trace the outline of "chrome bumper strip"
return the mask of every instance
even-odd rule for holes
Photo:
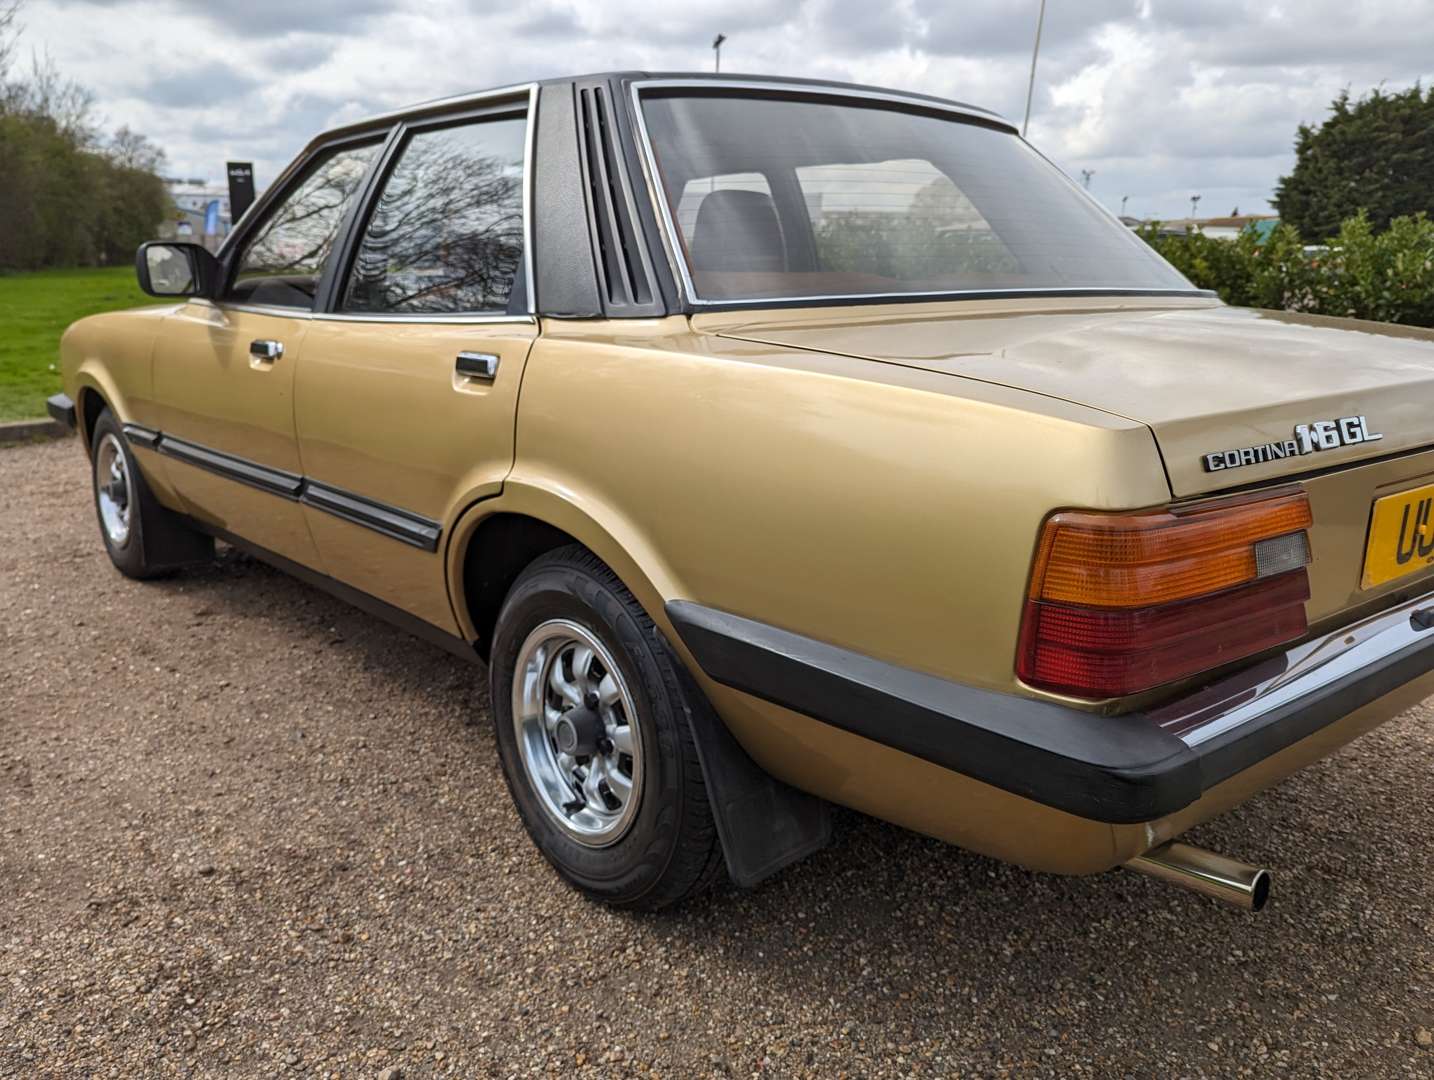
[[[1289,649],[1286,653],[1238,673],[1195,694],[1147,713],[1147,718],[1194,749],[1291,704],[1329,688],[1337,682],[1378,665],[1415,645],[1434,645],[1434,597],[1427,595]]]

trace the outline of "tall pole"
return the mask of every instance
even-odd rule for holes
[[[1126,206],[1130,195],[1123,195],[1121,202],[1121,209],[1120,213],[1123,218],[1126,214]]]
[[[720,49],[722,45],[727,39],[725,34],[719,33],[715,38],[712,45],[714,52],[714,72],[720,73]]]
[[[1041,0],[1035,37],[1029,79],[1025,116],[1022,127],[1022,138],[1026,136],[1031,111],[1034,82],[1046,4],[1046,0]]]

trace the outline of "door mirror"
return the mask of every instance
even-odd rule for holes
[[[136,267],[139,285],[146,293],[158,297],[207,297],[213,295],[220,276],[219,263],[209,251],[199,244],[180,242],[157,242],[142,244],[137,252]]]

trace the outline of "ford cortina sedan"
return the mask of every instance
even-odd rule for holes
[[[119,571],[143,579],[211,557],[217,537],[487,667],[501,767],[532,840],[567,880],[601,901],[653,910],[724,874],[748,886],[828,842],[833,801],[1026,868],[1076,875],[1129,866],[1253,909],[1265,902],[1265,869],[1176,842],[1176,838],[1434,692],[1434,333],[1393,326],[1231,308],[1192,286],[990,111],[918,95],[814,81],[625,73],[550,81],[433,102],[319,135],[242,218],[217,256],[189,243],[149,243],[138,253],[139,282],[166,305],[82,319],[62,339],[64,389],[50,411],[78,429],[89,456],[102,540]]]

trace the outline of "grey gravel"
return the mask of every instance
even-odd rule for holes
[[[509,803],[496,759],[480,672],[232,551],[209,567],[159,583],[133,584],[112,571],[100,548],[81,451],[72,440],[0,451],[0,626],[0,1075],[102,1077],[754,1076],[1434,1076],[1434,817],[1430,702],[1192,836],[1193,840],[1276,868],[1275,895],[1265,915],[1249,917],[1129,873],[1074,880],[1030,874],[843,811],[832,847],[751,894],[728,889],[672,913],[641,918],[593,907],[567,890],[531,847]]]

